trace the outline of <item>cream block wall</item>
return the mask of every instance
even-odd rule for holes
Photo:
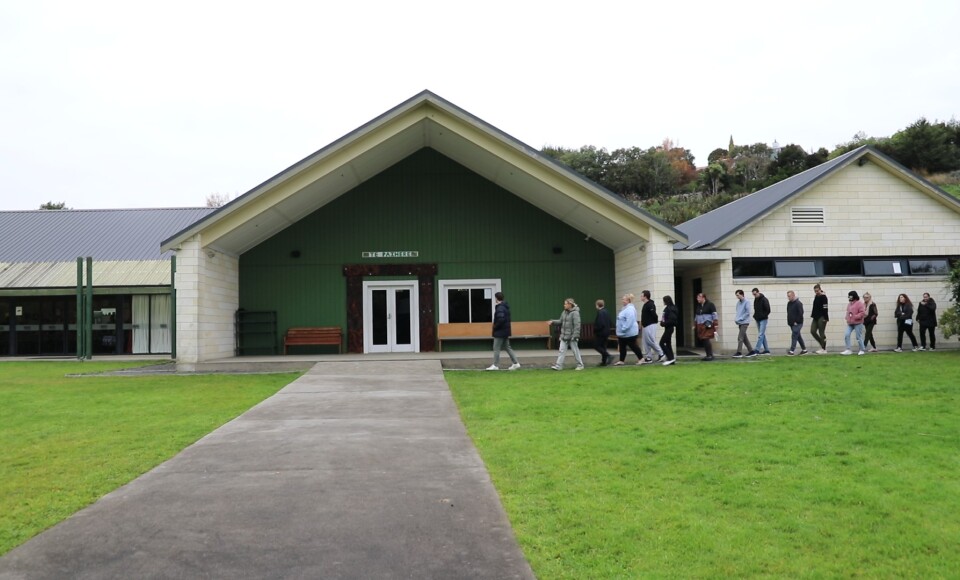
[[[619,297],[627,293],[633,293],[638,297],[637,304],[642,290],[649,290],[658,307],[659,313],[661,303],[660,297],[666,294],[673,295],[674,289],[673,244],[663,233],[650,229],[647,241],[639,240],[634,244],[615,252],[615,282],[617,302],[610,310],[613,314],[620,308]],[[641,245],[644,249],[640,250]]]
[[[872,277],[868,279],[826,279],[820,282],[829,300],[830,319],[826,328],[828,351],[839,352],[844,349],[845,317],[848,291],[855,289],[860,296],[869,291],[878,307],[879,314],[878,323],[874,330],[874,335],[878,349],[893,349],[896,345],[897,326],[893,317],[897,295],[905,292],[913,302],[915,311],[923,292],[928,292],[938,305],[937,314],[950,307],[945,277]],[[753,311],[752,297],[748,292],[754,287],[758,287],[771,303],[771,314],[767,329],[767,336],[771,351],[782,354],[788,349],[790,341],[790,331],[786,323],[786,291],[794,290],[804,305],[805,319],[803,337],[808,349],[812,351],[819,348],[809,332],[810,316],[814,295],[812,288],[816,281],[805,279],[778,279],[773,283],[768,279],[740,279],[738,286],[744,289],[751,303],[751,315]],[[945,340],[938,330],[936,337],[938,347],[958,347],[956,338]],[[732,324],[732,318],[727,318],[729,324],[721,323],[721,327],[729,332],[736,332],[736,326]],[[754,321],[748,335],[753,343],[756,337],[756,326]],[[910,347],[909,337],[904,336],[904,347]],[[915,334],[919,343],[919,328],[915,326]],[[851,341],[855,346],[855,337],[851,337]]]
[[[849,165],[725,243],[735,257],[786,257],[954,255],[960,252],[960,214],[909,183],[869,161],[863,166]],[[848,291],[871,292],[881,313],[874,335],[879,348],[893,348],[896,344],[896,325],[893,318],[896,298],[902,292],[907,293],[916,306],[923,292],[929,292],[938,304],[938,314],[950,306],[945,276],[906,276],[901,277],[801,278],[739,278],[733,284],[748,293],[756,286],[770,299],[772,312],[766,333],[772,350],[785,351],[789,346],[790,332],[786,324],[786,291],[793,289],[804,304],[806,321],[803,336],[809,350],[815,343],[809,333],[809,315],[814,295],[811,287],[819,282],[829,298],[831,321],[827,325],[828,351],[843,351],[844,318]],[[792,207],[823,207],[826,223],[821,226],[795,226],[790,223]],[[725,305],[721,314],[722,329],[729,334],[737,332],[731,318],[735,311],[733,302],[726,304],[730,289],[724,286]],[[956,346],[956,340],[946,342],[938,332],[938,345]],[[755,324],[748,335],[753,342],[757,336]],[[732,344],[725,343],[725,348],[735,348],[735,333]]]
[[[733,257],[896,256],[916,254],[939,255],[957,254],[960,243],[960,215],[911,184],[870,162],[861,167],[854,164],[846,167],[751,226],[722,246],[733,251]],[[824,209],[825,225],[791,225],[792,207],[818,207]],[[942,240],[953,240],[952,244],[943,244]]]
[[[177,352],[178,370],[192,370],[194,363],[217,358],[234,356],[234,315],[239,305],[239,261],[236,257],[203,249],[199,234],[183,243],[177,254]]]

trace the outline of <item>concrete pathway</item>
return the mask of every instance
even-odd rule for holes
[[[437,361],[323,362],[281,391],[160,466],[0,558],[0,579],[43,578],[245,578],[364,579],[397,578],[492,579],[533,578],[484,466],[465,431]]]

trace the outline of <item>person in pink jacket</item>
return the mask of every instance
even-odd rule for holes
[[[865,328],[863,323],[867,313],[866,308],[856,291],[850,291],[848,294],[848,303],[846,311],[846,319],[847,327],[844,338],[847,349],[840,354],[847,355],[852,355],[850,336],[852,332],[856,332],[856,337],[859,348],[858,355],[863,355],[865,350],[863,338]]]

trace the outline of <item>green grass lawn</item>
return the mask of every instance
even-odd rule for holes
[[[290,383],[299,374],[243,375],[68,377],[70,373],[88,373],[137,366],[133,363],[64,362],[0,362],[0,555],[147,471]]]
[[[790,358],[779,357],[709,363],[689,362],[666,368],[660,366],[589,369],[585,371],[446,372],[466,425],[492,476],[525,553],[539,578],[753,577],[958,577],[960,566],[960,353],[943,352]]]

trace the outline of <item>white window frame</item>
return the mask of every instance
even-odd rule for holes
[[[491,292],[491,317],[493,316],[495,304],[494,294],[501,291],[501,279],[458,279],[454,280],[439,280],[439,297],[440,319],[440,323],[448,323],[448,306],[447,295],[449,289],[489,289]]]

